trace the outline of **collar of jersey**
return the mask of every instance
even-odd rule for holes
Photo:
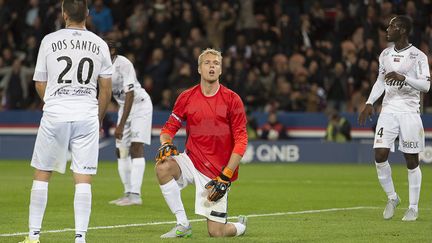
[[[200,86],[200,91],[204,97],[214,97],[219,91],[221,87],[220,83],[219,86],[215,93],[212,95],[208,96],[203,93],[205,92],[203,92],[201,87]]]
[[[412,46],[411,42],[409,45],[399,50],[398,51],[394,45],[394,50],[398,53],[402,52],[408,49]]]
[[[64,29],[70,30],[74,30],[87,31],[87,30],[85,27],[84,29],[71,27],[67,27]]]

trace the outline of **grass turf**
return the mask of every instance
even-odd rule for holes
[[[229,201],[229,215],[234,216],[241,214],[251,215],[246,235],[240,238],[230,239],[223,239],[223,242],[389,242],[432,242],[430,231],[432,227],[432,182],[429,165],[422,166],[423,180],[419,219],[415,222],[402,222],[401,218],[408,205],[408,189],[406,168],[401,165],[393,165],[393,176],[396,188],[402,200],[394,218],[388,221],[382,220],[382,211],[386,202],[386,198],[378,183],[374,166],[353,164],[337,165],[298,164],[247,164],[241,166],[240,179],[232,185]],[[107,203],[122,195],[122,188],[115,163],[103,162],[99,164],[98,173],[93,182],[93,201],[90,227],[138,224],[142,225],[107,229],[89,229],[86,242],[166,242],[183,241],[187,239],[160,240],[159,236],[172,228],[174,223],[148,225],[153,222],[165,222],[174,220],[161,195],[153,170],[154,163],[147,163],[143,186],[143,206],[119,207]],[[25,161],[0,161],[0,235],[27,231],[29,194],[31,187],[33,169]],[[54,174],[49,185],[49,197],[42,230],[57,230],[74,227],[73,218],[73,197],[74,187],[71,173],[67,171],[66,175]],[[207,234],[205,221],[193,222],[193,242],[220,242],[222,239],[210,239]],[[74,231],[53,233],[41,233],[41,242],[73,242]],[[181,193],[188,216],[192,219],[202,219],[193,213],[194,187],[189,187]],[[0,236],[0,242],[18,242],[25,237],[21,236]],[[333,208],[339,211],[319,212],[314,210]],[[278,212],[300,212],[291,214],[267,215]],[[366,207],[347,211],[339,208]],[[312,210],[309,214],[302,211]]]

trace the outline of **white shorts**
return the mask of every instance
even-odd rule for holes
[[[35,144],[31,162],[31,166],[40,170],[49,171],[56,171],[60,173],[65,173],[68,154],[68,150],[71,150],[72,162],[70,168],[73,172],[81,174],[96,174],[98,162],[99,144],[99,122],[97,117],[91,120],[64,122],[52,122],[43,115],[40,123]]]
[[[399,145],[398,150],[405,153],[417,154],[424,150],[425,141],[423,125],[419,114],[415,113],[381,113],[379,116],[375,132],[374,144],[374,148],[390,148],[393,153],[394,151],[394,143],[397,137],[399,137]]]
[[[151,102],[149,99],[144,101],[136,103],[133,103],[131,111],[129,116],[124,127],[123,136],[121,140],[116,139],[116,148],[122,147],[129,148],[132,142],[143,143],[150,145],[151,143],[152,117],[153,111],[153,107]],[[123,109],[121,108],[118,113],[118,117],[117,124],[119,124],[122,115]]]
[[[216,202],[211,202],[206,199],[209,193],[205,186],[211,179],[204,175],[195,168],[192,162],[186,153],[181,153],[177,156],[173,156],[179,166],[181,170],[181,175],[177,181],[178,184],[181,189],[185,188],[188,184],[195,184],[196,189],[195,202],[195,214],[201,215],[213,221],[221,223],[227,223],[227,203],[228,191],[221,199]]]

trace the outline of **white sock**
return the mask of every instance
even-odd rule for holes
[[[118,160],[118,171],[122,182],[124,186],[124,192],[126,193],[130,192],[131,188],[131,170],[132,166],[131,157],[126,157],[128,158],[120,158]]]
[[[132,161],[131,180],[131,188],[130,192],[132,193],[136,193],[140,195],[141,195],[141,188],[143,180],[143,177],[145,169],[145,162],[146,162],[144,158],[133,158]]]
[[[177,220],[177,224],[180,224],[184,226],[188,226],[189,224],[184,208],[181,198],[180,189],[177,183],[173,178],[172,180],[167,183],[163,185],[160,185],[161,190],[166,202],[168,205],[172,213],[175,214]]]
[[[75,217],[75,230],[77,235],[81,235],[84,240],[87,231],[90,217],[92,196],[91,189],[91,184],[85,183],[80,183],[75,185],[74,209]]]
[[[387,195],[388,199],[396,199],[397,195],[395,191],[394,186],[392,179],[392,174],[390,164],[386,161],[382,163],[379,163],[375,162],[377,171],[378,179],[383,189]]]
[[[38,240],[40,232],[44,214],[46,208],[48,195],[48,182],[34,180],[32,186],[30,198],[29,213],[29,240]]]
[[[422,177],[422,173],[419,166],[414,169],[411,169],[413,170],[408,169],[408,174],[409,194],[409,204],[410,202],[409,208],[412,208],[416,210],[414,211],[418,211],[418,205],[420,193]]]
[[[234,223],[231,223],[235,226],[236,230],[236,236],[242,235],[245,231],[246,230],[246,226],[238,222]]]

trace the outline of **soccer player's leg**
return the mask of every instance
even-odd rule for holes
[[[224,223],[217,222],[207,219],[208,234],[212,237],[226,237],[241,236],[245,234],[247,226],[247,217],[242,215],[238,217],[238,222],[233,222],[235,223],[230,222]]]
[[[401,219],[404,221],[415,221],[418,216],[418,207],[422,178],[422,173],[419,164],[419,153],[424,150],[424,131],[421,119],[418,114],[409,114],[400,117],[401,129],[401,133],[399,139],[399,148],[404,154],[407,166],[408,172],[409,198],[409,207],[405,213],[404,217]]]
[[[176,226],[169,231],[161,236],[161,238],[191,237],[192,233],[191,227],[185,211],[181,197],[181,189],[194,181],[189,167],[194,166],[186,154],[183,153],[174,157],[167,158],[164,162],[157,163],[155,168],[158,181],[159,182],[161,191],[168,206],[176,218]]]
[[[91,211],[91,204],[92,198],[91,183],[92,175],[95,175],[97,171],[99,144],[99,124],[97,119],[92,120],[72,122],[73,130],[71,138],[70,145],[72,156],[71,170],[74,172],[75,188],[74,205],[75,227],[75,243],[81,243],[86,242],[85,238],[86,238]]]
[[[141,190],[145,169],[146,161],[144,155],[144,144],[151,145],[152,113],[152,108],[151,103],[142,102],[140,103],[134,104],[136,112],[131,116],[130,127],[130,155],[132,159],[131,163],[130,182],[130,187],[129,194],[126,201],[125,200],[116,204],[122,206],[135,205],[142,205]]]
[[[118,170],[120,178],[124,188],[124,192],[123,196],[109,202],[111,204],[117,204],[123,201],[127,200],[128,196],[130,192],[131,182],[130,182],[132,162],[129,154],[129,150],[130,149],[125,146],[121,145],[120,146],[116,148],[116,151],[118,163]]]
[[[204,187],[211,179],[196,170],[195,177],[196,192],[195,199],[195,213],[203,216],[207,218],[207,224],[208,232],[209,236],[214,237],[230,237],[243,235],[246,231],[247,219],[245,216],[240,216],[237,222],[232,223],[227,221],[228,201],[228,197],[229,191],[221,198],[216,201],[209,201],[208,198],[209,191]]]
[[[387,196],[388,200],[385,208],[383,212],[383,219],[390,219],[394,216],[395,208],[400,204],[400,199],[395,190],[392,178],[392,174],[390,165],[388,161],[388,157],[390,150],[394,152],[394,142],[399,133],[399,125],[397,119],[394,118],[392,114],[380,114],[376,128],[374,142],[375,158],[375,162],[377,173],[378,179],[383,189]]]
[[[131,182],[132,160],[130,155],[131,135],[131,131],[130,122],[127,122],[124,127],[122,139],[116,139],[116,149],[118,161],[118,170],[121,181],[124,187],[124,192],[123,196],[109,202],[110,204],[114,204],[118,205],[120,203],[127,202],[131,189]]]
[[[66,162],[67,144],[70,134],[70,130],[67,123],[56,123],[48,121],[43,117],[41,121],[36,140],[32,157],[31,166],[35,168],[34,178],[30,196],[29,215],[29,234],[23,242],[39,242],[40,232],[44,214],[46,208],[48,195],[48,184],[53,170],[55,170],[64,174]]]
[[[143,143],[136,142],[132,142],[130,149],[130,152],[132,159],[130,177],[130,190],[128,195],[126,199],[115,203],[120,206],[141,205],[142,203],[141,193],[141,189],[145,168],[144,147]]]

